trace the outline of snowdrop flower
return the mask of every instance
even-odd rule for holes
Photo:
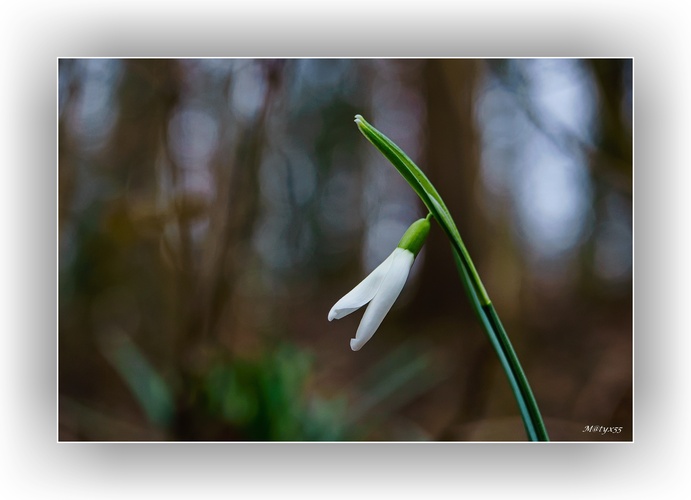
[[[415,258],[425,241],[430,229],[429,214],[427,218],[421,219],[413,223],[404,234],[397,247],[386,260],[385,260],[360,283],[333,306],[328,315],[328,321],[342,318],[355,311],[364,305],[369,303],[358,328],[355,338],[350,341],[351,350],[358,351],[371,338],[398,297],[404,286]]]

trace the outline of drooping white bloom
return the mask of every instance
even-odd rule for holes
[[[406,249],[396,248],[388,258],[350,292],[337,302],[330,311],[328,317],[329,321],[341,318],[353,312],[366,304],[370,303],[365,312],[358,328],[355,338],[350,341],[351,350],[357,351],[371,338],[398,297],[404,286],[414,259],[413,253]]]
[[[376,268],[360,283],[333,306],[328,315],[328,320],[339,319],[344,317],[369,303],[358,328],[355,338],[350,341],[351,350],[358,351],[370,339],[378,328],[400,294],[405,284],[415,258],[425,240],[430,228],[429,219],[421,219],[413,224],[404,235],[398,246],[385,261]]]

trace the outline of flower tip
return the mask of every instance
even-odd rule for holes
[[[329,311],[328,316],[328,321],[331,322],[335,317],[336,319],[336,312],[333,308]]]
[[[350,346],[353,352],[354,351],[359,351],[362,347],[365,344],[358,341],[359,340],[355,338],[350,340]]]

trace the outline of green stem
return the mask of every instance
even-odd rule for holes
[[[356,123],[363,134],[394,166],[415,191],[448,237],[452,245],[454,258],[464,287],[472,305],[505,372],[519,408],[528,438],[533,441],[549,441],[548,435],[538,407],[527,379],[507,334],[498,316],[452,218],[441,197],[434,187],[417,165],[391,140],[367,122],[360,115],[356,115]]]
[[[524,404],[528,412],[530,417],[528,421],[524,412],[522,412],[527,430],[529,421],[536,434],[536,441],[549,441],[548,434],[540,413],[537,403],[533,394],[526,376],[522,368],[508,336],[492,304],[482,307],[490,324],[498,344],[510,367],[511,378],[515,379],[515,383],[518,387]]]
[[[539,409],[519,360],[503,327],[492,305],[486,306],[481,305],[471,283],[471,279],[457,253],[454,250],[454,258],[464,287],[478,318],[481,323],[506,375],[517,401],[527,435],[531,441],[549,441],[548,435],[540,414]]]

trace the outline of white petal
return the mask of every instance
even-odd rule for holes
[[[386,259],[352,290],[337,302],[329,312],[327,320],[340,319],[355,311],[373,299],[380,287],[385,277],[394,258],[395,251]]]
[[[373,335],[391,308],[403,289],[414,260],[414,255],[410,251],[397,247],[392,254],[393,259],[386,275],[383,280],[379,289],[366,310],[356,333],[356,337],[350,341],[352,351],[358,351]]]

